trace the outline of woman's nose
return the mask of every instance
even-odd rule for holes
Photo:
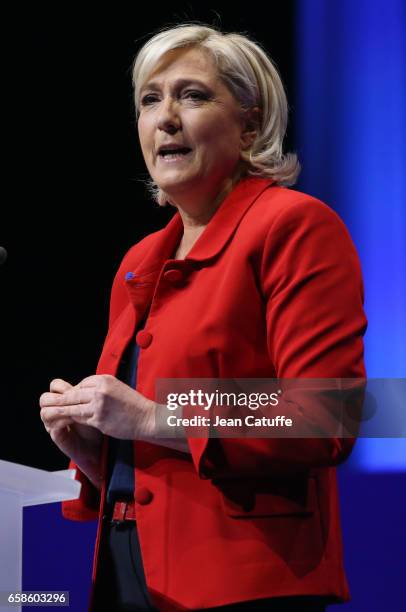
[[[175,133],[181,128],[181,124],[179,115],[177,109],[176,102],[170,98],[166,98],[168,99],[163,100],[157,125],[160,130],[167,132],[171,134]]]

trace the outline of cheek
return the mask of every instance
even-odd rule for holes
[[[138,124],[138,134],[139,140],[144,156],[148,153],[148,145],[151,140],[150,131],[148,127],[148,122],[143,119],[139,119]]]
[[[228,165],[238,160],[240,153],[239,137],[234,134],[225,133],[218,129],[208,136],[206,142],[205,151],[205,155],[207,158],[207,163],[210,163],[210,159],[215,165],[220,162],[224,165]]]
[[[199,126],[199,130],[198,139],[203,146],[207,154],[214,153],[219,156],[223,156],[228,159],[238,157],[240,150],[240,129],[238,125],[229,123],[229,117],[218,116],[215,121],[208,122],[204,125]]]

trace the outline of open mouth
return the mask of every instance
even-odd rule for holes
[[[184,158],[187,155],[193,150],[187,147],[180,147],[178,148],[163,148],[158,151],[158,157],[167,161],[171,160]]]

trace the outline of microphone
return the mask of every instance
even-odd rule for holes
[[[5,263],[5,262],[7,258],[7,252],[5,248],[1,246],[0,247],[0,266]]]

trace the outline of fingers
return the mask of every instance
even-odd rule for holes
[[[79,405],[56,407],[54,406],[41,408],[40,415],[42,420],[47,427],[54,427],[57,422],[67,419],[71,423],[75,423],[86,424],[94,416],[94,412],[89,403]]]
[[[62,415],[60,409],[50,408],[43,408],[40,413],[41,420],[43,421],[45,429],[49,433],[54,431],[58,431],[74,423],[73,419]]]
[[[44,424],[45,428],[48,433],[55,432],[57,432],[61,430],[67,428],[69,432],[70,431],[70,427],[74,422],[69,418],[61,418],[53,423],[51,427],[49,424]]]
[[[79,405],[72,405],[63,407],[63,412],[64,416],[69,417],[75,422],[82,424],[88,424],[89,420],[94,417],[94,411],[93,407],[89,404],[83,404]]]
[[[72,418],[64,413],[65,408],[56,408],[53,406],[50,408],[42,408],[39,414],[41,418],[45,425],[52,425],[59,420],[66,419],[70,419],[71,422],[73,422]]]
[[[71,390],[61,393],[46,392],[41,395],[39,403],[41,408],[50,407],[60,407],[78,405],[86,404],[91,402],[94,395],[92,389],[80,389],[77,387],[71,387]]]
[[[55,379],[51,381],[50,386],[50,392],[59,393],[63,393],[68,390],[72,388],[72,385],[66,381],[62,379]]]
[[[42,394],[39,402],[41,409],[41,418],[46,428],[49,433],[62,430],[73,423],[99,428],[100,416],[100,407],[103,403],[103,395],[110,380],[117,380],[111,375],[94,375],[83,379],[78,385],[74,386],[62,379],[53,379],[50,384],[50,391]]]

